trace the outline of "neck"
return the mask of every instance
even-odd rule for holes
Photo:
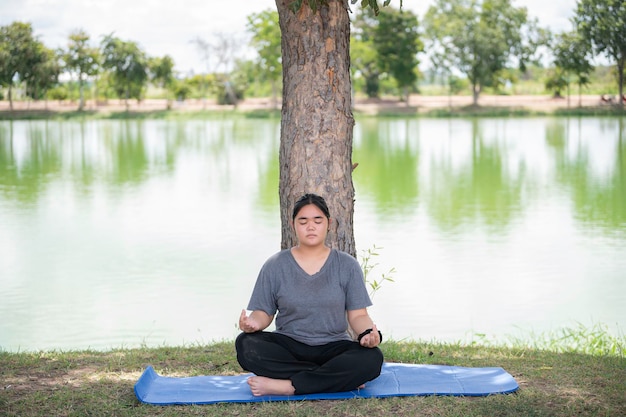
[[[331,249],[324,244],[313,246],[308,246],[297,244],[293,249],[301,254],[308,255],[320,255],[325,254]]]

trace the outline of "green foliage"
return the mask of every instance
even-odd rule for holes
[[[417,77],[417,71],[418,63],[417,54],[423,50],[423,45],[419,37],[417,17],[413,13],[406,11],[402,12],[392,8],[387,8],[375,18],[375,10],[365,9],[357,14],[352,24],[353,28],[351,35],[351,68],[353,77],[368,97],[378,97],[381,92],[381,86],[386,75],[394,79],[401,99],[405,98],[410,90],[414,90]]]
[[[244,86],[240,84],[232,83],[229,81],[223,81],[225,82],[220,82],[215,85],[217,97],[218,104],[225,105],[233,105],[244,97]]]
[[[173,87],[173,92],[176,100],[184,101],[190,97],[192,92],[192,87],[190,83],[186,80],[181,81],[175,80]]]
[[[8,87],[9,99],[12,100],[11,92],[15,81],[25,82],[27,95],[34,98],[40,98],[44,96],[47,89],[51,88],[57,82],[59,71],[59,66],[56,54],[33,36],[32,26],[28,23],[14,22],[9,25],[0,27],[0,86]]]
[[[251,44],[256,50],[259,56],[259,60],[256,66],[257,77],[258,76],[270,82],[272,98],[276,101],[278,90],[278,83],[282,75],[281,31],[279,25],[279,18],[278,13],[274,10],[267,10],[262,12],[253,14],[248,17],[247,29],[252,35]]]
[[[173,72],[174,66],[174,61],[168,54],[163,57],[150,58],[148,62],[148,68],[151,81],[162,88],[168,88],[172,86],[175,80]]]
[[[84,83],[88,77],[97,75],[100,71],[100,60],[101,58],[99,49],[89,45],[90,36],[84,31],[80,29],[70,34],[67,51],[63,55],[63,59],[65,63],[65,68],[68,72],[76,74],[79,84],[80,101],[79,106],[79,110],[84,109]]]
[[[568,85],[568,81],[563,70],[559,68],[554,68],[556,69],[551,70],[545,82],[545,89],[553,93],[554,97],[561,97],[563,96],[562,92],[566,89]]]
[[[245,88],[245,93],[247,97],[271,97],[276,100],[281,91],[281,82],[273,82],[267,79],[264,73],[259,71],[258,63],[252,60],[236,60],[232,77],[238,86]]]
[[[448,79],[449,92],[454,95],[459,93],[468,87],[468,85],[467,80],[453,75],[451,75]]]
[[[546,88],[559,94],[563,88],[567,88],[569,97],[569,87],[571,82],[570,77],[575,76],[580,91],[582,87],[590,82],[590,75],[593,70],[593,67],[590,62],[591,52],[591,43],[583,38],[576,32],[567,32],[557,35],[556,42],[552,47],[554,55],[554,61],[555,69],[552,76],[546,81]],[[566,84],[555,84],[560,77]]]
[[[373,258],[379,256],[378,250],[383,248],[374,246],[373,247],[362,251],[361,260],[361,267],[363,271],[365,283],[371,287],[370,295],[373,296],[377,291],[381,289],[384,282],[394,282],[392,275],[396,272],[394,267],[385,273],[382,273],[380,280],[370,279],[371,274],[373,269],[377,267],[379,264],[374,262]]]
[[[118,38],[108,35],[103,40],[102,45],[103,67],[109,71],[109,80],[117,96],[126,100],[132,98],[140,100],[148,79],[148,62],[145,54],[134,41],[123,41]]]
[[[294,0],[289,6],[290,10],[294,13],[300,10],[303,4],[306,4],[315,14],[318,9],[325,5],[328,5],[328,0]],[[359,2],[362,8],[370,8],[377,14],[379,13],[380,9],[378,0],[350,0],[351,4],[355,4]],[[383,6],[388,6],[391,2],[391,0],[383,0]],[[400,6],[401,8],[404,0],[400,0]]]
[[[175,80],[173,72],[174,65],[174,61],[168,54],[163,57],[150,58],[148,61],[148,68],[150,80],[156,85],[166,90],[167,96],[167,108],[171,109],[171,95],[174,94],[175,86]]]
[[[191,77],[190,77],[185,80],[187,85],[192,88],[191,97],[202,98],[206,97],[209,92],[214,93],[216,90],[217,81],[214,74],[197,74]]]
[[[66,70],[75,73],[79,81],[84,80],[85,76],[94,76],[98,74],[100,70],[100,61],[101,57],[98,48],[92,47],[89,44],[90,37],[84,30],[78,30],[69,35],[68,49],[63,55]]]
[[[470,83],[475,105],[483,88],[497,85],[499,76],[503,70],[511,67],[516,59],[519,67],[523,69],[527,61],[532,61],[532,53],[543,40],[543,32],[538,29],[534,21],[528,21],[526,8],[514,8],[509,0],[487,0],[480,2],[469,0],[436,0],[435,4],[428,9],[424,19],[425,32],[430,42],[434,57],[434,64],[440,68],[455,68],[466,76]]]
[[[591,43],[598,54],[603,54],[616,63],[619,89],[619,96],[623,95],[624,73],[626,62],[626,3],[622,0],[578,0],[574,22],[583,39]]]
[[[381,70],[378,65],[378,58],[374,36],[375,29],[378,21],[370,10],[361,10],[355,17],[352,22],[352,26],[350,44],[351,74],[355,83],[362,85],[362,89],[368,97],[373,98],[379,97],[380,89],[380,80]],[[359,82],[362,78],[363,82]]]
[[[401,11],[388,7],[383,13],[379,14],[379,23],[375,30],[374,40],[377,52],[378,65],[381,70],[390,74],[396,81],[401,93],[401,98],[408,100],[408,89],[413,86],[417,80],[416,70],[419,63],[416,55],[424,49],[419,37],[417,17],[410,11]]]
[[[40,56],[40,60],[34,64],[29,75],[26,79],[26,95],[34,99],[40,99],[45,98],[47,91],[58,83],[58,79],[60,72],[60,65],[58,57],[55,51],[49,49],[40,43],[37,47],[37,52]]]
[[[610,356],[626,358],[626,339],[623,335],[613,336],[608,330],[607,325],[597,323],[590,327],[577,323],[576,327],[569,327],[539,334],[531,334],[520,337],[508,336],[508,344],[520,348],[527,347],[559,353],[578,353],[595,356]],[[483,337],[477,342],[483,346],[497,344],[494,342],[490,342]]]
[[[275,11],[267,10],[262,12],[253,14],[248,17],[247,31],[251,33],[252,37],[250,43],[256,50],[260,59],[258,64],[259,68],[269,80],[278,80],[282,74],[281,51],[281,36],[278,13]]]
[[[61,101],[65,100],[69,98],[69,94],[68,89],[66,85],[60,85],[48,90],[47,94],[47,98],[51,100],[56,100]]]
[[[580,94],[583,88],[590,94],[624,94],[626,3],[619,0],[578,0],[575,9],[576,31],[557,35],[549,47],[554,57],[555,70],[537,69],[517,72],[518,66],[523,69],[537,57],[535,53],[545,42],[546,33],[528,18],[526,9],[511,7],[512,0],[437,0],[421,24],[424,33],[430,41],[429,54],[448,89],[439,87],[438,93],[458,94],[468,86],[476,100],[481,92],[542,94],[546,84],[553,89],[559,86],[562,93],[576,82]],[[0,27],[0,87],[5,87],[3,96],[11,100],[15,87],[19,84],[26,96],[38,99],[51,95],[45,93],[56,85],[59,73],[68,72],[79,83],[68,85],[68,98],[83,100],[83,90],[90,81],[98,98],[143,98],[149,80],[168,91],[172,96],[205,98],[209,93],[219,99],[226,79],[234,86],[227,101],[246,95],[274,97],[280,93],[281,62],[280,57],[280,34],[276,11],[268,10],[248,17],[248,29],[253,36],[251,44],[258,52],[258,60],[236,63],[234,72],[209,75],[208,61],[204,85],[193,78],[183,87],[173,81],[174,63],[170,57],[150,58],[133,42],[122,42],[112,36],[106,37],[100,48],[90,46],[88,34],[82,29],[72,32],[60,58],[47,49],[34,35],[30,23],[16,22]],[[390,0],[349,0],[360,9],[353,15],[350,52],[353,87],[369,97],[405,93],[414,87],[418,76],[416,56],[423,50],[421,39],[417,37],[417,53],[406,51],[416,46],[408,36],[417,31],[417,20],[412,20],[411,12],[382,7],[390,5]],[[119,41],[121,52],[117,58],[135,66],[131,69],[122,70],[108,60],[108,73],[100,75],[103,69],[103,53],[111,53],[107,39]],[[299,0],[290,4],[294,11],[306,6],[317,12],[328,0]],[[601,53],[617,64],[612,68],[591,68],[590,60]],[[210,50],[214,59],[218,46],[206,44],[206,57]],[[566,87],[556,83],[559,79],[567,81]]]
[[[23,79],[25,74],[28,72],[29,58],[34,55],[34,50],[36,46],[30,23],[14,22],[11,25],[0,27],[0,86],[11,87],[16,77]]]

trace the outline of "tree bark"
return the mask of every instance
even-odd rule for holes
[[[281,43],[283,66],[283,95],[281,115],[281,134],[279,160],[280,166],[279,190],[282,234],[281,248],[289,248],[297,243],[290,223],[292,207],[296,199],[306,193],[316,193],[326,199],[333,219],[327,244],[356,256],[353,228],[354,190],[352,179],[352,149],[354,118],[352,112],[349,47],[350,23],[348,12],[348,0],[331,0],[313,13],[305,1],[298,12],[292,12],[288,7],[294,0],[276,0],[282,37]]]

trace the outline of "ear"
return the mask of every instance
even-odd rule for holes
[[[332,218],[328,218],[328,227],[327,231],[330,232],[331,224],[332,222]]]

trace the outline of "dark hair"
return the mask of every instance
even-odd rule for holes
[[[292,216],[292,220],[294,220],[299,212],[303,207],[307,205],[312,204],[319,208],[326,217],[330,220],[330,213],[326,202],[323,197],[311,193],[307,193],[298,199],[294,205]]]

